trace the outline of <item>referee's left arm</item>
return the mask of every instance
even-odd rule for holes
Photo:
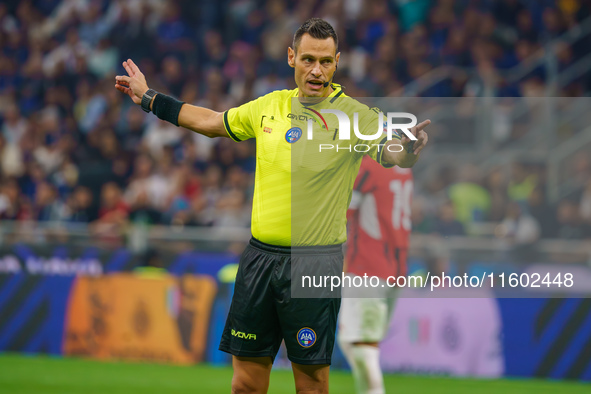
[[[427,126],[432,122],[429,120],[425,120],[409,130],[417,139],[413,141],[404,134],[399,142],[404,148],[400,151],[391,151],[387,148],[388,145],[398,143],[398,141],[391,140],[384,146],[382,156],[382,161],[394,165],[404,168],[410,168],[417,162],[420,152],[424,148],[428,141],[428,136],[424,129]]]

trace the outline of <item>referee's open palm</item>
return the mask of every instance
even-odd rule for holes
[[[141,102],[143,94],[148,90],[148,86],[145,77],[134,62],[130,58],[129,60],[122,62],[123,66],[127,72],[128,76],[116,76],[116,82],[115,87],[120,91],[130,96],[134,103],[139,105]]]

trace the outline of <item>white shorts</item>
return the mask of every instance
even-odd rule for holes
[[[341,305],[339,314],[338,339],[341,342],[379,342],[383,340],[388,331],[389,326],[396,301],[398,289],[385,286],[379,289],[379,293],[383,296],[378,298],[349,298],[356,293],[354,289],[343,288]]]

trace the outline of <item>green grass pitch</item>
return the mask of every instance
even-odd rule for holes
[[[118,394],[171,394],[202,393],[206,394],[229,393],[232,373],[231,368],[200,365],[187,367],[164,365],[133,363],[103,362],[70,358],[55,358],[43,356],[27,356],[12,354],[0,354],[0,392],[7,394],[79,394],[83,393]],[[418,376],[386,375],[385,380],[387,393],[417,393],[454,394],[473,393],[484,394],[493,393],[512,394],[533,393],[537,394],[550,393],[591,393],[591,384],[540,380],[527,380],[505,379],[494,380],[464,379]],[[293,378],[290,370],[273,370],[269,393],[294,393]],[[349,373],[340,371],[332,371],[330,381],[330,393],[354,394],[353,379]]]

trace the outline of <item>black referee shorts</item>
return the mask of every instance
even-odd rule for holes
[[[232,302],[219,348],[219,350],[238,356],[249,357],[271,357],[273,361],[284,339],[290,361],[300,364],[330,364],[334,346],[337,321],[341,298],[291,298],[291,265],[299,263],[296,259],[306,259],[300,263],[311,264],[337,264],[342,268],[343,256],[341,245],[290,248],[269,245],[252,238],[241,257]]]

